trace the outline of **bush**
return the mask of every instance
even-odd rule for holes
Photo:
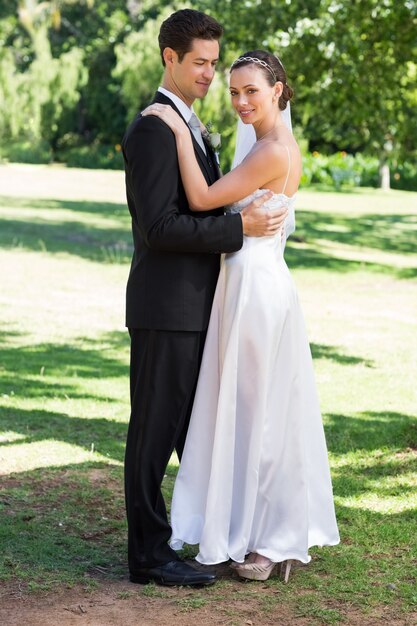
[[[19,61],[21,51],[17,48],[0,46],[0,139],[4,142],[17,140],[20,145],[22,139],[41,142],[46,139],[53,143],[62,131],[62,123],[69,111],[73,111],[79,100],[81,87],[86,83],[87,75],[84,65],[84,51],[75,47],[56,58],[52,57],[47,28],[44,25],[37,30],[33,29],[32,36],[33,59],[22,72]]]
[[[379,183],[379,166],[378,159],[373,157],[367,157],[361,154],[352,155],[342,151],[328,156],[315,152],[303,156],[303,172],[301,182],[302,186],[307,186],[317,184],[331,186],[338,190],[341,189],[352,188],[356,186],[372,186],[377,187]]]
[[[70,141],[66,135],[67,142],[60,142],[55,157],[57,161],[64,163],[69,167],[75,167],[91,169],[123,169],[123,159],[120,145],[111,146],[94,141],[91,145],[79,145]]]
[[[12,162],[36,164],[44,164],[52,162],[53,158],[51,147],[48,142],[43,140],[37,141],[23,140],[19,142],[9,142],[3,141],[0,146],[0,160]]]
[[[394,163],[391,169],[391,188],[412,191],[417,191],[417,163],[403,162],[405,163]]]
[[[301,185],[306,186],[317,184],[333,187],[338,190],[356,186],[377,188],[380,184],[379,165],[378,159],[358,153],[353,155],[342,152],[327,156],[314,151],[312,154],[303,154],[303,170]],[[391,188],[412,191],[417,191],[417,163],[407,162],[401,163],[394,159],[390,164]]]

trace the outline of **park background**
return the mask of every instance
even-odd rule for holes
[[[216,79],[202,105],[196,107],[204,122],[210,121],[221,128],[223,141],[222,160],[224,167],[230,165],[233,152],[235,117],[230,106],[227,86],[230,63],[245,51],[260,46],[280,54],[295,90],[292,114],[296,134],[305,155],[303,185],[315,184],[378,186],[381,166],[390,165],[390,186],[400,189],[417,190],[417,125],[414,120],[417,101],[417,36],[415,0],[364,0],[360,2],[345,0],[250,0],[243,2],[232,0],[200,0],[189,5],[208,12],[224,24],[225,32]],[[122,168],[120,145],[126,125],[150,101],[163,73],[156,39],[161,21],[180,5],[159,0],[2,0],[0,7],[0,158],[34,163],[63,162],[73,166]]]
[[[407,625],[416,623],[417,425],[416,421],[417,321],[417,123],[417,3],[413,0],[362,0],[202,1],[187,4],[216,16],[225,27],[220,64],[208,97],[197,105],[200,117],[222,133],[221,161],[225,171],[232,160],[235,122],[227,92],[227,67],[243,51],[260,46],[280,54],[296,93],[292,111],[296,136],[302,148],[304,173],[297,204],[297,229],[286,248],[286,259],[296,283],[307,322],[329,451],[341,543],[338,547],[311,550],[312,564],[296,568],[287,586],[274,577],[263,585],[242,584],[224,566],[217,586],[201,591],[130,585],[127,580],[126,531],[123,496],[123,456],[129,409],[128,386],[129,341],[124,325],[124,294],[132,248],[129,217],[125,201],[120,142],[127,124],[150,99],[163,73],[156,38],[161,20],[182,5],[148,0],[70,0],[66,1],[2,0],[0,7],[0,577],[0,621],[4,624],[146,624],[257,625],[297,624]],[[168,505],[178,464],[173,456],[163,485]]]

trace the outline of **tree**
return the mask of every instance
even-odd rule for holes
[[[0,100],[3,104],[1,117],[0,128],[3,135],[11,137],[24,136],[34,139],[48,139],[53,145],[59,133],[59,123],[63,113],[73,108],[80,96],[79,89],[85,80],[86,75],[83,66],[83,53],[80,49],[74,48],[62,54],[57,58],[53,58],[48,35],[49,22],[54,20],[54,13],[57,9],[58,2],[41,2],[22,0],[19,4],[18,16],[21,24],[30,38],[28,48],[31,52],[27,65],[20,63],[18,50],[15,46],[15,41],[0,55]]]
[[[301,125],[311,147],[329,151],[344,149],[351,152],[360,151],[379,155],[381,163],[385,163],[388,148],[392,145],[394,154],[405,156],[416,150],[417,126],[410,127],[410,110],[416,94],[415,66],[417,59],[417,3],[413,0],[323,0],[319,3],[302,0],[277,4],[271,0],[260,3],[255,0],[237,4],[232,0],[202,0],[196,3],[199,8],[212,12],[225,26],[225,60],[229,63],[232,59],[230,53],[237,54],[251,48],[263,47],[282,56],[290,81],[295,83],[296,98],[293,113],[295,123]]]
[[[249,49],[264,48],[278,54],[286,67],[290,83],[296,89],[291,115],[298,134],[310,150],[330,153],[340,150],[378,155],[381,165],[416,157],[417,126],[414,122],[417,93],[417,0],[284,0],[278,3],[274,0],[192,0],[191,6],[215,16],[225,28],[216,80],[206,99],[195,106],[204,121],[211,120],[223,134],[222,155],[230,159],[236,117],[230,105],[227,87],[229,65],[240,54]],[[5,0],[0,5],[0,111],[0,134],[14,136],[44,134],[53,145],[68,132],[69,141],[119,143],[126,125],[139,108],[148,102],[159,82],[162,72],[157,43],[159,24],[164,17],[182,5],[173,0]],[[59,71],[68,73],[68,81],[59,78]]]

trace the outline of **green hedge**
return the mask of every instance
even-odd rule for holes
[[[63,163],[69,167],[75,167],[93,169],[123,169],[123,160],[120,145],[111,146],[102,144],[96,141],[88,145],[79,145],[69,140],[58,142],[57,149],[53,152],[51,147],[47,141],[24,141],[9,143],[5,143],[0,146],[0,161],[37,164],[45,164],[53,162]]]
[[[333,187],[337,189],[357,187],[360,186],[377,187],[379,183],[379,164],[377,158],[370,157],[366,157],[360,154],[354,156],[345,152],[341,152],[328,156],[313,152],[312,154],[308,154],[303,157],[303,173],[301,183],[304,187],[316,184],[320,184]]]
[[[53,154],[50,144],[46,141],[34,141],[24,140],[26,141],[14,142],[5,142],[0,143],[0,160],[5,161],[21,163],[40,164],[46,164],[53,161]]]
[[[91,169],[123,169],[123,160],[120,145],[112,146],[95,143],[93,144],[62,149],[57,151],[54,159],[59,162],[64,163],[69,167],[75,167]]]
[[[402,163],[394,163],[391,173],[391,184],[392,188],[410,191],[417,191],[417,163],[406,162]]]
[[[379,162],[377,158],[358,154],[354,155],[341,151],[331,155],[325,155],[315,152],[303,156],[303,173],[301,181],[301,186],[309,186],[317,184],[328,186],[338,189],[358,187],[379,187]],[[417,191],[417,163],[399,163],[393,160],[390,166],[391,188],[413,191]]]

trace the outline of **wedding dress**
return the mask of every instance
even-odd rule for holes
[[[311,355],[296,289],[283,256],[285,238],[279,233],[273,237],[245,237],[241,250],[224,256],[214,299],[192,414],[184,451],[174,490],[171,509],[172,547],[179,550],[184,543],[199,544],[198,562],[206,564],[216,564],[230,559],[242,563],[249,552],[256,552],[278,563],[290,558],[309,563],[308,547],[338,544],[339,538],[335,516],[327,452],[314,378]],[[281,193],[273,195],[266,205],[272,209],[287,205],[289,212],[285,226],[287,234],[294,229],[294,198]],[[265,191],[259,190],[230,207],[230,211],[239,211]]]

